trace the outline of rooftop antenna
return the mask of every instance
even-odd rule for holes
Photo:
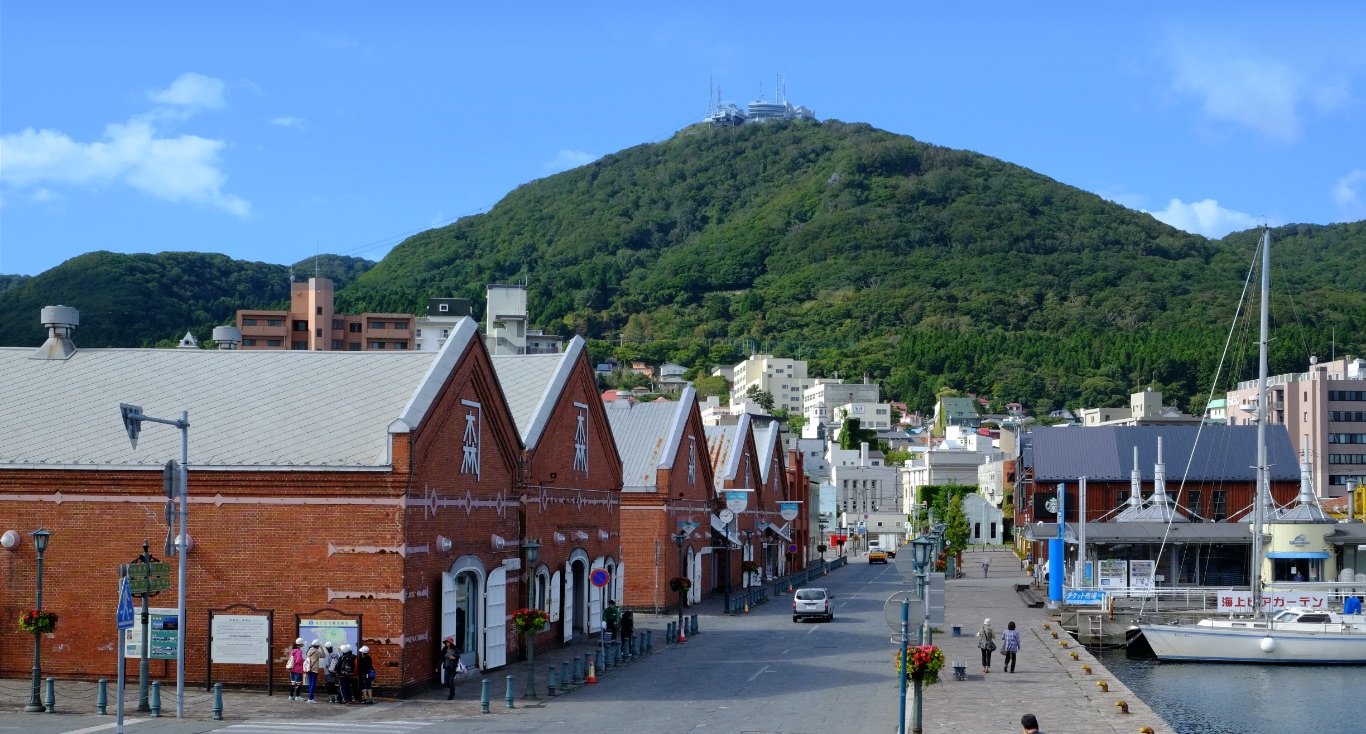
[[[775,102],[782,101],[778,97],[780,93],[780,88],[779,75],[775,73],[775,87],[774,91],[775,95]]]
[[[709,69],[709,91],[707,107],[707,116],[710,117],[712,113],[712,109],[711,105],[712,99],[712,94],[714,90],[714,85],[713,72]],[[719,110],[719,103],[718,105],[718,112]]]
[[[764,99],[764,94],[762,88],[762,81],[760,81],[759,86],[759,101],[763,101]]]
[[[320,256],[320,245],[316,239],[315,241],[315,279],[320,278],[320,266],[319,262]]]

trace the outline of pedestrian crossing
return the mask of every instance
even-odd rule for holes
[[[325,731],[329,734],[409,734],[434,723],[433,721],[346,721],[311,719],[280,721],[262,721],[230,725],[213,731],[234,734],[299,734],[303,732]]]

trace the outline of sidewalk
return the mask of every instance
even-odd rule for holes
[[[933,643],[943,649],[947,662],[938,684],[925,688],[924,732],[1018,732],[1021,714],[1035,713],[1043,730],[1053,734],[1086,734],[1108,732],[1131,734],[1146,725],[1157,734],[1172,734],[1172,729],[1053,621],[1047,608],[1027,608],[1014,591],[1014,585],[1030,581],[1011,550],[965,552],[962,578],[946,581],[946,626],[943,634],[935,634]],[[976,634],[985,618],[989,618],[998,640],[1010,621],[1015,621],[1022,640],[1015,673],[1002,673],[1003,656],[999,650],[992,655],[991,673],[983,674]],[[967,681],[954,681],[950,662],[956,660],[966,661]],[[989,575],[984,579],[980,561],[991,559]],[[1124,716],[1115,703],[1124,700],[1130,713]],[[962,636],[953,638],[951,631],[953,626],[960,626]],[[1109,691],[1103,693],[1096,682],[1107,683]],[[1081,666],[1090,665],[1092,674],[1085,674]]]

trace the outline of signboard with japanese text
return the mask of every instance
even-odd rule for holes
[[[1328,607],[1328,594],[1320,592],[1285,592],[1269,591],[1262,596],[1264,609],[1279,610],[1288,607],[1301,607],[1319,609]],[[1234,591],[1226,591],[1218,593],[1218,611],[1223,612],[1240,612],[1251,613],[1256,611],[1253,605],[1253,596],[1250,592]]]
[[[783,501],[778,502],[780,515],[784,520],[789,522],[797,518],[799,514],[799,502],[791,501]]]
[[[359,621],[354,619],[312,619],[304,618],[299,620],[298,636],[309,642],[316,639],[323,643],[332,642],[337,649],[343,644],[350,644],[354,647],[359,645]]]
[[[1106,602],[1106,592],[1099,590],[1066,589],[1064,593],[1064,604],[1071,606],[1103,606]]]
[[[265,615],[233,615],[217,614],[212,617],[211,642],[211,659],[212,663],[235,664],[266,664],[270,663],[269,638],[269,617]]]

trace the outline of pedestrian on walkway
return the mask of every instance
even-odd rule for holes
[[[618,629],[618,624],[620,612],[614,600],[609,600],[603,613],[603,617],[608,635],[604,638],[607,640],[615,639]]]
[[[1015,671],[1016,659],[1017,654],[1020,648],[1020,636],[1016,629],[1016,623],[1012,621],[1008,623],[1008,628],[1002,635],[1001,649],[1003,653],[1003,672],[1013,673]]]
[[[338,681],[336,673],[336,664],[340,657],[340,653],[335,649],[333,641],[326,641],[323,661],[324,665],[324,677],[329,693],[329,703],[336,703],[340,701]]]
[[[634,635],[634,619],[632,610],[621,611],[620,629],[622,640],[630,640]]]
[[[991,654],[996,648],[995,636],[994,631],[990,625],[990,618],[984,619],[981,629],[977,632],[978,646],[981,652],[982,665],[984,674],[989,672],[991,661]]]
[[[304,642],[303,638],[297,638],[288,653],[287,668],[289,672],[291,686],[289,698],[290,701],[303,700],[302,694],[303,676],[303,664],[304,654],[302,648]]]
[[[315,692],[318,675],[323,669],[325,657],[319,640],[313,639],[310,644],[304,660],[304,667],[307,678],[308,691],[307,702],[312,703],[318,703],[315,699]]]
[[[357,661],[357,674],[361,695],[360,703],[370,705],[374,703],[372,686],[376,673],[372,658],[369,654],[370,650],[368,646],[362,646],[359,650],[360,654]]]
[[[438,671],[441,675],[442,679],[448,690],[448,700],[453,700],[455,691],[455,684],[458,673],[463,672],[463,665],[460,652],[456,647],[454,638],[448,637],[444,639]]]
[[[341,703],[348,704],[353,704],[357,702],[358,694],[356,683],[356,659],[355,654],[350,644],[343,644],[340,649],[340,654],[337,664],[336,672],[341,693]]]
[[[990,557],[988,556],[983,558],[982,563],[982,567],[984,579],[988,574],[990,563]]]
[[[1045,734],[1038,727],[1037,717],[1031,713],[1027,713],[1022,716],[1021,723],[1024,734]]]

